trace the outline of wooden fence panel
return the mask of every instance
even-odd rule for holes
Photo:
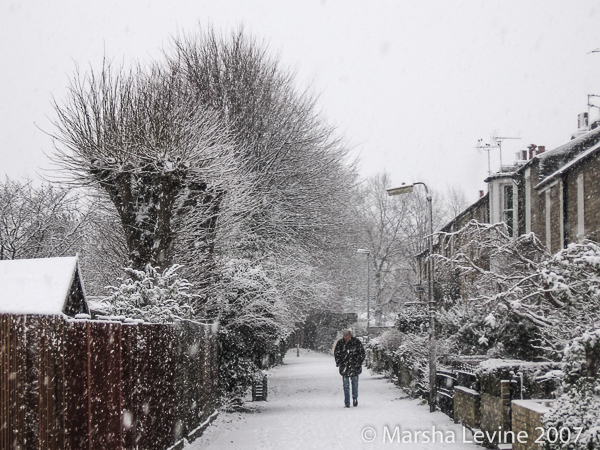
[[[135,449],[138,442],[137,438],[138,420],[140,412],[140,406],[138,403],[138,397],[137,387],[139,383],[137,369],[137,364],[138,326],[131,324],[124,324],[121,328],[121,404],[122,426],[122,447],[125,449]]]
[[[5,315],[0,315],[0,434],[0,449],[20,448],[24,446],[24,429],[23,416],[19,414],[19,396],[18,357],[18,348],[22,339],[22,318]]]
[[[121,323],[114,323],[89,322],[90,349],[89,366],[89,398],[91,427],[90,428],[90,440],[92,448],[103,449],[120,448],[122,440],[121,433],[121,380],[120,365]]]
[[[43,316],[14,316],[22,319],[22,331],[20,343],[17,347],[17,350],[20,355],[20,363],[22,364],[18,371],[19,381],[18,389],[22,398],[22,403],[25,407],[25,423],[23,432],[24,436],[25,448],[39,448],[40,444],[39,439],[40,413],[39,408],[40,388],[39,384],[40,374],[40,345],[39,341],[40,337]]]
[[[65,429],[64,418],[64,365],[63,334],[64,320],[57,316],[40,317],[38,324],[39,340],[39,371],[38,375],[39,395],[39,444],[41,448],[52,450],[59,450],[64,448],[64,433]]]
[[[141,408],[138,425],[138,446],[145,449],[165,449],[174,443],[174,434],[176,423],[176,396],[174,379],[175,375],[172,365],[173,355],[174,331],[172,325],[145,324],[138,329],[138,389]]]
[[[75,450],[88,449],[89,445],[90,426],[88,377],[89,369],[89,321],[66,321],[65,326],[65,344],[64,349],[65,371],[65,427],[67,431],[65,438],[65,449]]]

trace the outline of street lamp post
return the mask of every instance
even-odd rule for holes
[[[371,252],[365,249],[357,249],[357,253],[366,254],[367,270],[367,283],[366,288],[367,310],[367,344],[370,340],[370,263],[369,259]]]
[[[434,268],[433,257],[433,233],[432,210],[432,198],[425,183],[421,182],[416,182],[409,185],[403,185],[397,188],[388,189],[387,192],[390,196],[406,194],[412,192],[415,185],[421,185],[425,188],[428,207],[429,234],[428,239],[428,248],[429,252],[428,265],[428,283],[429,287],[428,292],[429,314],[429,382],[430,386],[429,391],[429,403],[431,412],[436,411],[437,383],[436,345],[435,326],[435,303],[433,293],[433,274]]]

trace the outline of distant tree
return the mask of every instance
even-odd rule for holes
[[[455,218],[469,206],[469,203],[463,190],[459,186],[456,185],[452,186],[448,186],[445,191],[443,196],[444,210],[444,221],[449,222]]]
[[[128,251],[121,221],[113,204],[101,196],[88,194],[90,198],[95,198],[94,205],[89,214],[89,219],[84,229],[83,245],[80,251],[82,272],[84,276],[86,293],[91,296],[103,296],[107,294],[107,286],[113,286],[115,281],[123,276],[123,268],[129,267]]]
[[[14,181],[7,178],[0,185],[0,259],[14,259],[65,256],[73,256],[83,247],[84,233],[90,220],[90,208],[79,195],[71,190],[46,184],[34,188],[32,181],[22,182]]]
[[[367,179],[358,194],[361,199],[357,213],[361,220],[360,228],[361,236],[360,246],[370,251],[369,259],[372,271],[372,282],[373,308],[375,323],[381,324],[386,313],[391,317],[387,318],[393,321],[400,305],[406,301],[413,301],[418,299],[417,286],[419,282],[419,268],[415,257],[426,248],[426,237],[429,233],[426,201],[424,192],[417,188],[411,194],[389,197],[385,189],[393,187],[389,174],[383,173]],[[438,196],[433,192],[434,200],[434,230],[441,226],[444,215]]]

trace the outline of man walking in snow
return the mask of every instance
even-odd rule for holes
[[[357,338],[352,336],[351,330],[344,330],[343,334],[343,338],[337,341],[334,351],[336,366],[339,367],[339,372],[343,379],[343,384],[345,403],[345,407],[350,408],[350,382],[352,386],[352,398],[354,407],[358,406],[358,377],[362,371],[362,364],[365,358],[365,351],[363,345]]]

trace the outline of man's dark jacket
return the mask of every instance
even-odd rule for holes
[[[361,342],[356,337],[352,337],[347,343],[342,337],[336,344],[334,351],[334,355],[336,364],[339,368],[340,375],[347,377],[351,377],[359,375],[362,371],[362,364],[365,358],[365,351]]]

